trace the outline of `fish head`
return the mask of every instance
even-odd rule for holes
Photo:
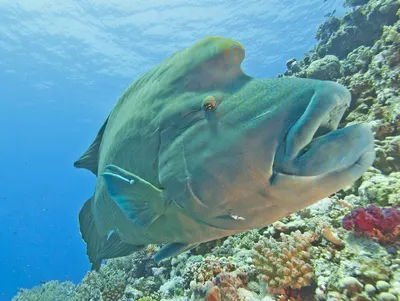
[[[371,166],[375,158],[373,133],[367,124],[358,124],[338,129],[338,125],[351,101],[351,95],[346,88],[335,82],[295,78],[255,79],[245,74],[240,67],[244,57],[244,48],[235,41],[218,37],[209,37],[175,56],[174,64],[170,64],[169,71],[176,70],[169,77],[169,89],[164,90],[169,100],[160,114],[160,140],[158,161],[159,181],[170,199],[179,207],[200,222],[219,229],[226,229],[227,233],[261,227],[312,204],[353,183]],[[177,63],[181,68],[171,66]]]

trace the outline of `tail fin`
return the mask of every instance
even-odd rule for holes
[[[107,239],[107,236],[101,236],[99,235],[94,222],[92,213],[91,209],[92,197],[86,201],[81,210],[79,214],[79,218],[80,230],[82,238],[87,246],[87,254],[89,261],[92,265],[92,270],[98,271],[101,265],[102,259],[99,255]]]

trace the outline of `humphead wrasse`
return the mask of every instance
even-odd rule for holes
[[[93,269],[99,269],[102,259],[125,256],[152,244],[165,244],[153,257],[156,262],[190,249],[201,243],[267,225],[307,206],[353,183],[371,166],[375,158],[373,133],[367,124],[358,124],[338,129],[338,125],[351,100],[351,95],[346,88],[335,82],[295,78],[257,79],[246,75],[241,68],[245,49],[236,41],[221,37],[208,37],[172,55],[135,81],[122,95],[104,123],[91,146],[73,165],[92,171],[98,177],[94,195],[85,203],[79,215],[81,234],[87,245],[87,254]]]

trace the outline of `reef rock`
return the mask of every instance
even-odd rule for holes
[[[308,68],[307,67],[306,73],[308,78],[324,80],[333,80],[341,77],[341,70],[340,72],[341,67],[339,59],[333,55],[327,55],[321,59],[312,62]]]
[[[317,32],[316,37],[321,42],[316,46],[315,50],[321,57],[330,54],[335,55],[341,59],[345,58],[351,51],[360,46],[371,46],[381,36],[384,25],[394,24],[397,18],[396,13],[400,6],[400,1],[384,0],[382,1],[372,1],[363,6],[357,7],[352,11],[346,14],[343,19],[339,21],[335,18],[321,26]]]

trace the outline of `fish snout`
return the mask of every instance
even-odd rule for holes
[[[365,123],[351,125],[337,130],[338,125],[351,101],[351,94],[344,86],[331,82],[321,82],[305,111],[289,130],[282,144],[275,157],[274,168],[275,174],[285,175],[287,181],[292,176],[297,177],[296,184],[300,187],[302,182],[301,178],[308,178],[308,185],[326,185],[332,193],[343,188],[359,178],[373,163],[375,158],[374,143],[374,135],[370,126]],[[340,175],[341,179],[328,184],[326,180]]]
[[[271,195],[276,198],[282,201],[282,206],[289,208],[295,211],[310,205],[348,186],[361,177],[364,172],[373,164],[375,157],[373,132],[368,124],[363,123],[349,126],[345,128],[337,130],[317,138],[311,143],[306,151],[291,162],[290,169],[292,173],[287,173],[282,171],[276,172],[271,180]]]
[[[294,170],[296,175],[303,176],[313,176],[330,173],[330,172],[345,169],[350,166],[357,163],[361,158],[365,158],[361,161],[368,165],[367,169],[372,164],[375,157],[374,144],[374,136],[370,127],[368,124],[363,123],[349,126],[342,129],[336,130],[325,135],[315,139],[292,161],[291,165]]]

